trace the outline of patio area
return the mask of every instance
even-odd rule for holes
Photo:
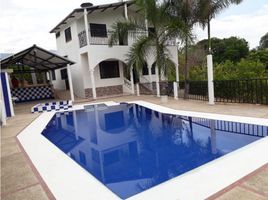
[[[7,126],[2,127],[1,140],[1,172],[1,199],[6,200],[37,200],[55,199],[40,176],[20,145],[16,137],[24,128],[41,114],[30,114],[30,108],[37,103],[35,101],[30,103],[15,104],[15,117],[11,118],[7,120]],[[224,104],[218,103],[213,106],[208,105],[207,102],[201,101],[181,100],[183,99],[176,100],[169,98],[167,103],[162,103],[160,98],[158,98],[151,96],[124,96],[105,99],[101,99],[93,102],[113,101],[118,102],[127,102],[137,100],[141,100],[179,110],[213,113],[229,115],[264,118],[268,119],[268,106],[247,104]],[[230,199],[257,200],[263,200],[268,199],[268,162],[267,164],[221,191],[220,191],[208,199],[226,200]],[[77,104],[84,103],[87,101],[81,99],[77,101]]]

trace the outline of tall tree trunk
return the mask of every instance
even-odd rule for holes
[[[186,36],[185,45],[185,63],[184,70],[185,82],[184,95],[184,99],[188,99],[189,95],[189,76],[188,61],[188,36]]]
[[[210,16],[208,19],[208,24],[207,28],[208,34],[208,54],[212,54],[211,47],[211,39],[210,26]]]

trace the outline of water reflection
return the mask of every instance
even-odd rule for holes
[[[191,117],[163,114],[141,106],[133,104],[123,104],[119,106],[103,107],[94,106],[85,110],[74,111],[63,114],[57,114],[51,121],[42,134],[84,168],[97,178],[115,193],[119,196],[124,199],[186,172],[245,145],[260,138],[255,136],[250,136],[243,134],[250,132],[250,129],[255,130],[263,134],[267,133],[267,127],[255,126],[250,126],[233,122],[223,126],[222,121],[218,121]]]

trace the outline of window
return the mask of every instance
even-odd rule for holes
[[[107,37],[107,33],[106,24],[98,24],[90,23],[90,32],[92,37]]]
[[[147,65],[148,64],[145,64],[142,69],[142,75],[149,75],[149,71]],[[155,64],[153,64],[151,68],[151,74],[153,74],[154,76],[155,72]]]
[[[65,41],[68,42],[72,40],[71,32],[71,28],[70,27],[66,29],[65,30]]]
[[[148,69],[147,64],[144,64],[142,70],[142,75],[149,75],[149,73]]]
[[[64,80],[68,79],[67,70],[68,69],[63,69],[60,71],[61,75],[61,79]]]
[[[56,34],[56,38],[60,37],[60,32],[57,32]]]
[[[56,80],[56,77],[55,70],[52,70],[51,72],[52,76],[52,80]]]
[[[100,73],[100,77],[101,79],[110,78],[115,78],[120,77],[119,66],[119,62],[117,61],[104,61],[99,64]]]

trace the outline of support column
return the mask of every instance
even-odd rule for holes
[[[157,65],[155,69],[156,73],[156,83],[157,97],[160,97],[160,91],[159,78],[159,70]]]
[[[149,80],[151,84],[152,82],[152,69],[151,71],[152,67],[151,65],[149,66],[148,64],[147,69],[148,67]]]
[[[127,3],[125,3],[124,6],[124,11],[125,19],[128,20],[128,10]]]
[[[47,73],[49,73],[49,81],[51,85],[52,83],[52,71],[51,70]]]
[[[70,94],[72,102],[73,101],[75,100],[74,97],[73,85],[71,72],[70,65],[67,65],[68,80],[69,84]]]
[[[135,93],[134,84],[133,70],[133,68],[132,66],[130,70],[130,74],[131,88],[131,93],[134,94]]]
[[[3,113],[5,114],[0,117],[4,116],[3,120],[4,119],[6,119],[6,117],[11,117],[15,116],[14,112],[14,108],[13,105],[11,92],[9,80],[9,76],[7,72],[1,72],[1,80],[0,78],[1,86],[1,99],[2,103],[5,108],[5,109],[0,112],[5,112]]]
[[[137,96],[140,96],[140,92],[139,83],[136,84]]]
[[[0,101],[1,111],[0,109],[1,113],[1,121],[3,126],[7,125],[6,124],[6,116],[7,118],[6,113],[5,104],[2,92],[2,85],[0,80],[0,89],[1,87],[0,92]]]
[[[179,82],[179,64],[175,64],[176,76],[176,82]]]
[[[215,104],[214,101],[214,89],[213,74],[213,64],[212,55],[207,55],[207,66],[208,82],[208,91],[209,103],[210,105],[214,105]]]
[[[86,31],[85,29],[87,40],[87,45],[90,45],[90,38],[89,33],[88,20],[87,16],[88,12],[87,14],[87,10],[85,7],[84,12],[84,21],[85,27]]]
[[[178,82],[173,82],[173,87],[174,95],[174,99],[178,99]]]
[[[94,73],[94,69],[90,69],[90,80],[91,78],[92,91],[93,99],[96,99],[97,98],[96,91],[95,80]]]
[[[32,81],[35,86],[37,83],[36,73],[31,73]]]

